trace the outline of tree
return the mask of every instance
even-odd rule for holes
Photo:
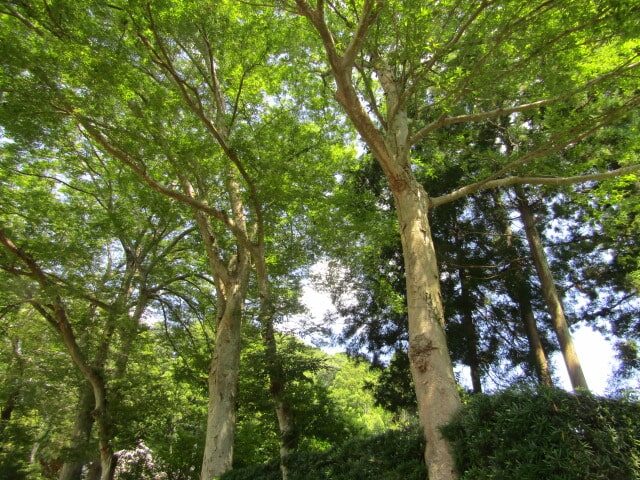
[[[542,245],[539,233],[536,228],[535,221],[529,202],[522,188],[517,188],[516,192],[519,210],[524,226],[532,258],[541,284],[542,291],[552,318],[552,322],[560,345],[571,383],[574,389],[580,388],[588,391],[588,386],[576,351],[574,346],[562,303],[554,281],[553,276]]]
[[[210,412],[202,478],[217,476],[231,467],[242,310],[250,283],[250,270],[255,269],[258,294],[261,298],[264,341],[270,346],[272,394],[279,414],[284,460],[293,446],[290,433],[292,420],[283,402],[285,382],[279,365],[273,331],[276,300],[272,296],[268,244],[277,227],[287,228],[278,217],[289,214],[288,208],[309,190],[304,180],[314,177],[313,188],[320,192],[332,181],[331,166],[342,152],[329,148],[342,138],[332,139],[317,126],[329,120],[328,114],[307,108],[303,115],[291,96],[317,80],[293,78],[300,55],[287,54],[290,61],[283,61],[283,48],[295,27],[280,23],[274,14],[224,2],[213,7],[178,3],[117,5],[91,1],[80,4],[60,2],[52,11],[47,4],[5,5],[3,21],[29,38],[19,46],[4,45],[9,59],[4,65],[7,81],[14,71],[24,71],[25,83],[12,88],[5,110],[7,130],[11,135],[30,135],[43,141],[41,127],[47,120],[53,129],[76,128],[96,149],[128,166],[149,188],[190,208],[208,260],[206,268],[213,278],[217,296],[216,343],[210,369]],[[39,88],[48,107],[36,114],[41,124],[35,126],[24,113],[34,107],[22,96],[32,88]],[[326,166],[314,161],[314,168],[302,168],[291,161],[322,156],[331,160]],[[277,166],[271,159],[273,155],[281,160]],[[304,103],[322,104],[316,98]]]
[[[179,230],[180,218],[158,196],[139,189],[126,170],[107,162],[91,149],[82,149],[82,143],[52,142],[48,147],[26,143],[15,142],[3,147],[0,167],[8,184],[2,186],[6,204],[0,215],[3,251],[0,267],[13,277],[12,284],[6,285],[5,296],[19,306],[29,305],[49,321],[64,343],[85,380],[79,387],[78,401],[70,444],[62,455],[61,480],[79,478],[83,465],[94,457],[90,452],[92,432],[96,417],[100,436],[103,474],[107,476],[115,461],[106,461],[117,430],[118,397],[122,395],[112,384],[125,376],[129,356],[141,327],[141,320],[155,292],[190,277],[167,267],[170,258],[175,261],[174,250],[193,229]]]
[[[421,2],[386,2],[374,0],[338,5],[320,0],[313,5],[305,0],[284,3],[294,12],[305,17],[321,42],[325,61],[333,78],[336,98],[386,175],[396,205],[406,271],[409,325],[409,351],[421,422],[427,442],[425,455],[431,480],[456,478],[452,455],[438,428],[454,416],[460,405],[447,347],[436,257],[428,217],[430,209],[486,188],[528,183],[559,183],[573,181],[523,177],[524,173],[535,172],[536,161],[566,149],[622,115],[640,101],[635,93],[624,94],[616,104],[586,115],[575,107],[618,82],[636,68],[634,48],[637,25],[624,20],[638,11],[631,3],[597,4],[585,1],[563,8],[551,2],[484,2],[472,5],[447,2],[425,7]],[[414,169],[421,167],[411,161],[412,147],[425,142],[439,130],[461,123],[485,122],[502,116],[537,112],[544,108],[575,112],[527,148],[497,162],[492,158],[478,169],[474,181],[450,193],[432,199],[415,178]],[[614,54],[603,68],[584,72],[593,54],[605,50]],[[634,165],[614,173],[628,172],[639,167]],[[488,79],[500,77],[498,85]]]
[[[489,376],[494,385],[505,385],[514,378],[507,371],[526,376],[535,368],[547,373],[541,381],[551,382],[545,354],[535,322],[533,304],[540,304],[537,292],[528,280],[529,273],[527,253],[523,252],[519,236],[512,231],[505,208],[499,195],[489,195],[485,193],[434,211],[433,234],[441,274],[449,349],[455,362],[462,362],[470,367],[474,390],[480,390],[480,377]],[[407,337],[404,277],[400,240],[390,230],[395,212],[389,193],[382,183],[382,173],[376,164],[367,160],[352,172],[345,174],[339,190],[332,198],[340,210],[340,235],[324,240],[325,248],[343,269],[328,285],[333,294],[337,312],[345,323],[340,341],[346,344],[349,352],[356,355],[368,355],[376,361],[382,355],[406,350]],[[459,183],[467,154],[455,159],[458,163],[446,171],[435,171],[419,175],[419,179],[428,191],[446,191]],[[456,133],[475,140],[487,135],[486,129],[467,128]],[[521,351],[525,332],[529,342],[530,355]],[[355,244],[346,243],[344,238],[358,238]],[[495,137],[485,141],[493,148]],[[416,152],[415,159],[420,160],[420,152]],[[444,143],[440,148],[447,151]]]

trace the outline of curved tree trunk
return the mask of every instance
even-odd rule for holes
[[[552,273],[548,263],[529,203],[522,188],[516,188],[518,203],[518,208],[521,215],[535,268],[541,283],[542,291],[552,319],[552,323],[557,336],[568,373],[573,388],[588,390],[588,386],[576,351],[564,312],[562,302],[556,288]]]

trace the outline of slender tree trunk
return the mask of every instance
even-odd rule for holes
[[[271,296],[271,292],[264,251],[264,241],[261,227],[259,235],[259,246],[253,250],[261,304],[260,311],[260,318],[262,325],[262,336],[266,352],[266,363],[270,385],[270,392],[275,408],[280,436],[280,467],[282,479],[287,480],[289,476],[289,456],[297,449],[298,438],[295,426],[294,414],[286,396],[286,380],[280,357],[278,353],[274,327],[274,306]]]
[[[289,456],[294,452],[297,447],[298,436],[296,431],[293,412],[285,395],[285,387],[286,381],[278,353],[273,325],[273,321],[270,315],[263,325],[263,340],[266,348],[267,366],[270,384],[270,392],[275,408],[280,435],[280,469],[283,480],[287,480],[289,475]]]
[[[444,318],[436,256],[428,220],[428,203],[426,194],[420,185],[413,181],[407,188],[394,190],[396,205],[400,228],[406,274],[409,332],[409,356],[418,404],[418,411],[426,442],[425,459],[431,480],[449,480],[457,477],[455,464],[451,449],[440,433],[439,428],[449,422],[461,405],[453,372],[452,363],[449,355],[444,328]]]
[[[38,464],[38,454],[40,447],[40,443],[41,442],[37,441],[32,446],[29,458],[29,462],[31,466],[34,466]]]
[[[94,407],[94,399],[91,385],[83,382],[80,391],[70,448],[71,454],[71,458],[64,463],[59,475],[59,480],[80,480],[83,466],[85,462],[81,454],[90,440],[93,423],[93,418],[92,414]]]
[[[203,460],[201,474],[201,480],[210,480],[218,478],[232,468],[236,412],[236,399],[240,361],[240,339],[241,311],[239,307],[230,309],[228,304],[223,316],[218,324],[216,335],[215,348],[210,366],[209,377],[209,393],[207,427]]]
[[[497,208],[496,218],[500,229],[504,231],[505,247],[514,260],[510,268],[511,274],[506,280],[508,292],[518,304],[521,320],[526,332],[529,345],[530,357],[540,383],[547,386],[552,386],[553,384],[549,369],[547,356],[541,341],[531,302],[531,294],[526,272],[518,250],[522,245],[514,236],[508,218],[508,212],[498,192],[494,191],[492,196]],[[507,147],[511,149],[510,143],[506,140]]]
[[[542,385],[549,386],[553,386],[548,364],[548,360],[541,341],[530,299],[527,292],[522,292],[519,301],[519,305],[521,318],[525,327],[530,348],[530,354],[534,364],[539,381]]]
[[[467,274],[463,268],[459,268],[459,277],[461,285],[461,305],[463,317],[463,325],[466,343],[466,362],[470,369],[472,383],[473,393],[482,393],[480,361],[478,353],[478,340],[475,323],[473,317],[473,302],[469,293]]]
[[[588,386],[576,351],[564,312],[562,302],[556,288],[552,273],[548,263],[529,203],[522,188],[516,188],[518,207],[524,226],[534,265],[540,281],[544,298],[547,304],[569,376],[573,388],[588,390]]]

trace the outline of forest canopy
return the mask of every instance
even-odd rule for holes
[[[639,454],[632,441],[613,456],[603,431],[633,439],[640,341],[640,178],[640,5],[633,1],[482,0],[478,1],[348,0],[213,1],[153,0],[0,0],[0,473],[11,478],[80,479],[169,478],[210,480],[270,461],[278,478],[293,480],[315,464],[366,476],[368,461],[381,467],[369,474],[451,480],[498,471],[507,479],[519,472],[513,463],[488,464],[460,454],[466,447],[505,454],[493,412],[523,404],[539,422],[554,425],[549,452],[564,440],[566,424],[586,433],[567,448],[579,458],[584,444],[609,461],[605,470],[581,461],[587,476],[636,475],[623,459]],[[571,333],[577,325],[594,328],[616,345],[619,363],[609,392],[627,400],[593,399]],[[316,265],[326,265],[320,284],[331,296],[335,309],[314,332],[301,293]],[[419,453],[392,474],[383,460],[392,450],[345,465],[341,451],[395,442]],[[557,351],[576,395],[554,391],[559,378],[548,358]],[[345,349],[348,355],[330,356],[292,334],[316,336]],[[603,418],[561,416],[576,402]],[[504,417],[517,433],[522,417]],[[526,466],[543,460],[535,456],[517,460]]]

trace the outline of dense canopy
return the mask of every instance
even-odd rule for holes
[[[0,9],[0,473],[11,478],[101,479],[164,478],[212,480],[233,470],[277,459],[278,475],[285,480],[303,475],[305,457],[379,434],[413,446],[424,437],[424,458],[392,473],[441,480],[468,478],[478,465],[454,452],[454,427],[473,421],[474,409],[460,410],[469,396],[517,385],[543,385],[540,396],[531,387],[512,394],[531,398],[531,409],[545,410],[558,378],[548,357],[560,355],[574,390],[588,397],[589,384],[572,339],[572,325],[592,326],[617,345],[620,360],[609,393],[634,397],[639,363],[640,193],[640,5],[633,1],[555,0],[412,1],[380,0],[187,1],[179,0],[1,0]],[[336,310],[313,327],[302,293],[312,285],[330,293]],[[605,409],[621,436],[637,427],[619,419],[636,406],[604,403],[585,399],[588,408]],[[324,337],[324,343],[344,346],[349,356],[327,354],[299,339]],[[364,460],[348,471],[367,476]],[[586,422],[596,432],[611,426]],[[592,448],[605,456],[605,441]]]

